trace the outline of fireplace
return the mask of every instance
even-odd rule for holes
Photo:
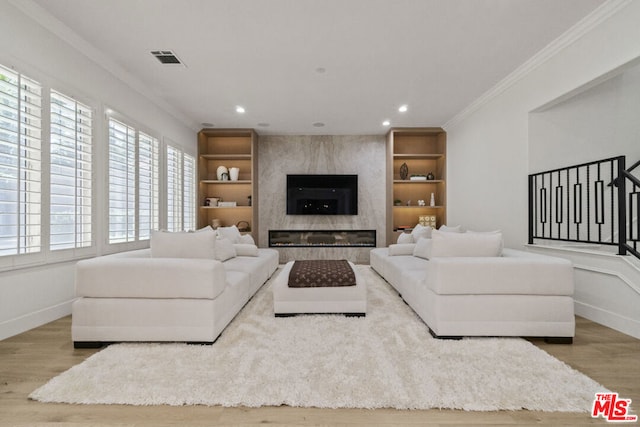
[[[269,230],[269,247],[280,248],[295,247],[376,247],[376,230]]]

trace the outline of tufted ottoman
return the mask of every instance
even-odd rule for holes
[[[366,316],[367,294],[366,284],[353,263],[348,262],[355,275],[356,286],[331,286],[309,287],[289,287],[289,275],[295,261],[290,261],[284,267],[273,283],[272,288],[274,304],[274,313],[276,317],[289,316],[297,314],[314,314],[336,313],[354,316]]]

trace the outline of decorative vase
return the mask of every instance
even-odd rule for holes
[[[434,193],[431,193],[430,200],[430,206],[433,207],[435,206],[435,202]]]
[[[221,181],[223,180],[223,176],[225,173],[228,178],[228,169],[224,166],[219,166],[216,171],[217,177],[218,180]]]
[[[231,181],[237,181],[239,176],[239,168],[235,167],[231,167],[230,169],[229,167],[229,176]]]
[[[433,173],[431,172],[430,171],[427,175],[427,180],[434,180],[434,178],[435,178]]]
[[[400,178],[405,181],[408,175],[408,167],[406,163],[403,163],[400,168],[399,172],[400,174]]]

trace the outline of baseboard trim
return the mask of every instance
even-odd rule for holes
[[[71,307],[73,300],[69,300],[59,304],[12,319],[0,323],[0,340],[14,336],[71,314]]]
[[[575,309],[575,314],[623,333],[631,336],[640,340],[640,322],[620,315],[621,314],[616,313],[578,301],[574,301]]]

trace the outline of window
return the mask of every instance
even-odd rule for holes
[[[110,244],[131,242],[149,239],[151,230],[158,228],[159,166],[158,150],[159,144],[157,139],[138,131],[134,128],[120,121],[109,118],[109,203],[109,236],[108,240]]]
[[[51,91],[50,174],[50,249],[55,250],[86,247],[92,246],[92,113],[90,108],[56,91]]]
[[[182,210],[183,202],[182,198],[183,194],[182,181],[182,152],[168,144],[167,149],[167,229],[170,231],[178,231],[182,230]]]
[[[184,194],[183,199],[183,224],[185,230],[194,230],[196,226],[195,211],[195,158],[187,154],[183,154],[183,159]]]
[[[139,240],[150,239],[151,230],[157,230],[159,227],[159,145],[158,140],[140,131],[139,136],[139,159],[138,163],[139,169],[139,204],[138,208],[139,216]]]
[[[183,154],[181,150],[168,144],[167,146],[167,230],[172,231],[191,230],[195,229],[195,160],[193,156]]]
[[[39,83],[0,65],[0,256],[41,252],[41,126],[42,118],[41,95],[42,89]]]

